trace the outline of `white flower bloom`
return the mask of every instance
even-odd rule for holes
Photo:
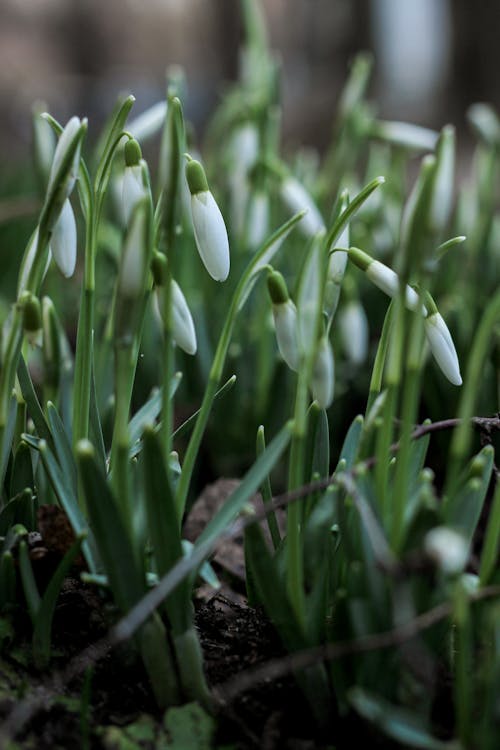
[[[443,318],[438,311],[426,317],[424,322],[426,337],[433,355],[441,370],[451,383],[458,386],[462,385],[462,381],[457,353],[450,333]]]
[[[375,135],[395,145],[425,151],[433,151],[436,146],[438,138],[438,134],[436,131],[409,123],[396,121],[378,121],[376,125]]]
[[[145,200],[143,203],[136,205],[129,226],[125,240],[119,273],[118,285],[119,293],[125,297],[134,299],[138,297],[144,290],[146,276],[148,272],[147,256],[148,252],[146,237],[147,208]]]
[[[249,207],[248,224],[248,244],[251,249],[256,249],[263,243],[267,236],[269,231],[269,203],[267,194],[262,191],[257,191],[252,197]]]
[[[467,562],[469,552],[467,542],[461,534],[450,528],[443,526],[439,526],[434,528],[426,534],[424,542],[424,548],[426,553],[438,566],[446,575],[456,575],[462,572]]]
[[[191,196],[191,209],[195,239],[199,254],[208,272],[215,281],[225,281],[229,275],[230,265],[229,245],[226,227],[220,210],[210,191],[203,191]]]
[[[144,141],[155,134],[162,127],[166,117],[167,109],[167,102],[163,100],[154,104],[128,123],[127,129],[136,140],[140,141]]]
[[[300,182],[293,177],[289,176],[281,182],[281,196],[286,206],[294,213],[296,213],[307,208],[307,212],[299,224],[299,227],[309,236],[314,236],[320,231],[324,229],[324,223],[320,213],[312,198]]]
[[[129,223],[134,207],[146,194],[146,190],[143,184],[142,171],[141,164],[130,166],[126,166],[123,174],[122,191],[122,213],[125,226]]]
[[[67,278],[71,277],[75,271],[77,252],[77,232],[75,219],[72,207],[68,198],[63,205],[59,218],[53,228],[50,243],[50,249],[58,267],[62,274]]]
[[[340,315],[339,324],[342,343],[348,359],[351,363],[358,366],[364,362],[366,358],[368,349],[368,322],[364,309],[358,300],[350,300],[342,310]]]
[[[197,348],[197,343],[196,334],[192,317],[185,298],[177,282],[173,279],[172,284],[172,320],[173,336],[175,341],[180,348],[188,354],[195,355]]]
[[[450,217],[453,205],[455,162],[455,129],[451,126],[446,126],[443,130],[437,146],[437,162],[430,207],[430,225],[437,232],[444,230]]]
[[[314,361],[311,383],[311,389],[313,397],[323,409],[327,409],[332,403],[334,394],[334,364],[333,351],[330,342],[324,335],[319,342],[315,362]]]
[[[290,298],[286,302],[278,304],[273,304],[272,309],[277,342],[279,351],[283,359],[291,370],[298,371],[299,363],[298,335],[297,324],[297,311],[295,305]]]
[[[373,260],[366,269],[366,273],[369,279],[381,290],[391,297],[396,297],[399,291],[399,277],[394,271],[384,264],[377,260]],[[405,304],[408,309],[415,311],[424,309],[416,291],[406,284],[405,297]]]

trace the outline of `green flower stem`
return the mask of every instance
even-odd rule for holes
[[[135,360],[133,354],[133,344],[128,344],[118,341],[115,348],[115,384],[116,404],[114,425],[111,450],[111,460],[112,482],[115,496],[118,500],[119,504],[122,509],[124,520],[130,528],[132,511],[130,493],[129,458],[129,432],[128,428],[131,398],[135,372]]]
[[[408,496],[408,484],[411,437],[417,415],[420,389],[419,390],[423,340],[423,317],[417,314],[412,316],[409,335],[409,348],[406,375],[404,379],[404,386],[401,417],[402,427],[399,442],[394,483],[391,537],[393,551],[398,553],[404,540],[404,528],[403,521],[406,501]]]
[[[394,303],[392,300],[387,310],[382,329],[381,336],[378,346],[370,382],[368,399],[365,413],[367,417],[375,400],[382,390],[383,375],[387,356],[388,344],[390,334],[393,322],[394,310]]]
[[[177,489],[176,500],[179,518],[183,517],[188,493],[195,462],[214,398],[221,380],[226,357],[234,325],[237,315],[247,299],[252,287],[261,271],[268,270],[268,265],[286,237],[303,216],[305,212],[299,212],[284,224],[271,236],[254,257],[241,277],[235,290],[224,324],[215,353],[201,407],[187,448]]]
[[[474,413],[477,396],[480,391],[484,368],[484,363],[492,341],[492,332],[500,317],[500,290],[495,295],[486,308],[476,334],[468,360],[462,393],[458,410],[458,416],[461,420],[460,425],[454,433],[451,443],[445,487],[445,495],[449,496],[453,493],[460,475],[460,468],[469,449],[471,438],[471,418]]]
[[[174,354],[172,332],[172,277],[170,267],[167,263],[165,283],[163,298],[163,313],[162,317],[163,323],[163,371],[162,394],[162,406],[161,431],[162,443],[164,447],[165,455],[169,455],[172,448],[173,420],[172,405],[172,400],[170,392],[172,379],[174,374]]]
[[[459,582],[455,591],[454,614],[455,629],[454,634],[454,664],[455,680],[454,689],[456,725],[457,734],[464,748],[472,747],[472,710],[473,704],[471,675],[472,671],[472,635],[470,606],[468,598],[463,588]]]

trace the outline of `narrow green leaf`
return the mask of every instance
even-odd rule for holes
[[[106,140],[104,145],[96,172],[95,184],[96,188],[96,195],[100,201],[106,190],[110,177],[111,171],[112,159],[120,137],[124,128],[129,113],[135,101],[134,96],[130,95],[121,101],[113,114],[114,116],[109,125]]]
[[[97,403],[94,366],[92,366],[91,377],[90,399],[89,410],[89,423],[91,439],[96,448],[97,456],[102,470],[106,472],[106,452],[103,434],[101,419]]]
[[[16,570],[13,556],[11,552],[7,551],[2,553],[0,557],[0,613],[5,606],[15,602],[16,600]]]
[[[59,564],[50,581],[44,593],[35,616],[33,638],[33,652],[35,664],[38,668],[42,669],[46,667],[50,658],[50,647],[52,622],[56,604],[63,582],[80,552],[85,535],[81,535],[76,539]]]
[[[94,448],[88,440],[81,440],[77,446],[77,461],[92,528],[103,564],[104,570],[107,576],[118,607],[125,613],[145,594],[146,586],[144,573],[123,518],[115,499],[97,460]]]
[[[74,458],[70,441],[65,428],[54,404],[50,400],[47,404],[47,416],[53,440],[55,455],[63,474],[70,484],[75,496],[77,495],[77,477],[76,464]]]
[[[129,434],[131,446],[139,440],[146,425],[153,424],[160,414],[162,405],[162,393],[160,389],[155,389],[150,397],[135,414],[129,423]],[[170,398],[174,397],[182,378],[182,373],[178,372],[172,377],[170,388]]]
[[[385,177],[377,177],[365,186],[350,202],[335,221],[327,235],[326,242],[326,246],[330,249],[335,241],[340,235],[343,230],[352,217],[363,204],[376,189],[385,182]]]
[[[180,425],[174,431],[172,437],[174,438],[183,435],[195,421],[200,411],[199,409],[191,415]],[[232,388],[235,383],[237,378],[236,375],[232,375],[215,394],[213,398],[213,403],[214,403],[228,392]]]
[[[50,428],[46,420],[39,402],[24,358],[20,356],[17,374],[23,397],[28,407],[29,413],[35,425],[39,437],[48,443],[52,451],[54,451],[54,446]]]
[[[469,470],[469,478],[454,495],[447,500],[444,507],[444,517],[446,524],[460,532],[470,544],[480,517],[490,480],[493,467],[494,451],[492,445],[486,445],[471,462]]]
[[[12,395],[9,405],[8,417],[6,427],[2,434],[2,443],[0,446],[0,497],[3,490],[3,486],[11,452],[13,438],[16,424],[17,406],[17,399]]]
[[[197,541],[195,547],[205,543],[213,543],[228,527],[232,523],[251,497],[258,489],[287,447],[291,436],[291,423],[287,423],[274,438],[247,473],[242,481],[229,497],[214,517],[207,525]]]
[[[335,472],[339,470],[342,461],[342,471],[348,471],[352,469],[357,457],[363,430],[364,419],[362,415],[358,415],[354,419],[350,426],[341,449],[338,463]]]
[[[29,531],[34,530],[35,526],[34,500],[31,488],[26,488],[15,496],[0,510],[0,535],[5,536],[8,532],[9,528],[15,524],[20,524]]]
[[[41,604],[41,600],[34,576],[29,554],[27,542],[23,539],[19,545],[19,567],[22,585],[31,620],[35,624],[37,615]]]
[[[495,569],[498,557],[498,553],[500,538],[500,482],[497,482],[496,488],[487,525],[485,539],[481,556],[479,577],[481,586],[485,586],[489,581]]]
[[[269,530],[275,551],[277,550],[281,542],[281,537],[275,512],[270,509],[266,517]],[[268,474],[261,485],[260,489],[264,504],[269,504],[272,500],[272,489],[269,474]],[[266,450],[264,426],[260,425],[257,432],[256,450],[257,458]]]
[[[26,488],[34,488],[34,483],[33,470],[31,458],[31,452],[26,442],[21,441],[18,446],[14,456],[10,485],[10,493],[11,497],[15,496]]]

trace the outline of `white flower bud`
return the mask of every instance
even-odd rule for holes
[[[263,191],[257,191],[252,197],[249,205],[248,222],[248,244],[251,249],[256,249],[263,243],[267,236],[269,231],[269,202],[267,194]]]
[[[186,166],[186,174],[191,194],[191,207],[193,227],[197,248],[201,258],[209,274],[217,281],[223,281],[228,277],[230,268],[230,258],[228,237],[223,217],[217,204],[208,186],[203,168],[199,162],[192,160]]]
[[[128,123],[127,129],[136,140],[141,141],[145,141],[161,129],[165,120],[167,111],[167,102],[163,100],[154,104]]]
[[[452,338],[444,320],[439,312],[434,312],[425,318],[424,324],[426,337],[433,355],[443,373],[453,385],[461,386],[462,382],[458,358]]]
[[[374,127],[374,135],[395,145],[417,150],[428,151],[433,151],[436,146],[438,135],[436,131],[420,126],[409,123],[396,121],[378,121]]]
[[[462,535],[450,528],[444,526],[440,526],[433,529],[426,534],[424,542],[424,548],[426,553],[446,575],[453,576],[462,572],[467,562],[469,552],[467,543]]]
[[[125,226],[129,223],[134,207],[146,194],[146,190],[143,183],[142,170],[141,164],[130,166],[126,166],[123,174],[122,191],[122,213]]]
[[[124,297],[135,299],[143,292],[148,271],[148,261],[149,249],[147,245],[147,209],[146,200],[141,203],[137,204],[134,210],[125,240],[119,273],[118,282],[119,294]]]
[[[334,395],[334,364],[333,351],[330,343],[326,336],[322,336],[319,342],[312,373],[311,388],[313,399],[317,401],[321,408],[326,409],[331,405]]]
[[[297,324],[297,311],[295,305],[290,298],[286,302],[278,304],[273,304],[272,309],[278,347],[280,354],[290,369],[294,371],[298,371],[299,363],[298,335]]]
[[[367,268],[366,273],[369,279],[380,289],[386,293],[389,297],[396,297],[399,291],[399,277],[394,271],[379,261],[375,260]],[[422,308],[419,296],[408,284],[405,291],[405,304],[408,309],[415,311]]]
[[[53,228],[50,243],[50,249],[58,267],[62,274],[67,278],[71,277],[75,271],[77,252],[77,232],[75,219],[72,207],[68,198],[64,203],[59,217]]]
[[[188,354],[193,355],[197,352],[197,342],[195,329],[191,313],[181,289],[175,280],[172,280],[172,335],[175,342],[180,348]],[[155,294],[156,311],[159,318],[162,319],[164,310],[164,291],[163,287],[156,287]]]
[[[73,147],[73,143],[81,128],[82,123],[79,117],[74,116],[67,123],[60,136],[55,150],[46,193],[50,193],[56,185],[56,182],[61,176],[60,172],[69,150]],[[69,171],[66,176],[65,193],[65,198],[69,197],[77,177],[80,155],[80,143],[74,152]]]
[[[300,182],[293,177],[288,176],[283,179],[281,186],[281,197],[286,206],[294,213],[296,213],[307,208],[307,212],[299,224],[299,229],[300,227],[307,236],[315,236],[319,231],[324,230],[324,223],[320,213],[312,198]]]
[[[339,324],[340,331],[343,347],[348,359],[352,364],[357,366],[363,363],[366,359],[368,348],[368,323],[365,311],[361,304],[358,300],[352,300],[341,310]]]

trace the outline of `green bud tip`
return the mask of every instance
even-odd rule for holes
[[[137,166],[139,164],[142,157],[142,153],[141,148],[137,140],[131,138],[125,143],[124,150],[125,163],[127,167]]]
[[[434,300],[428,291],[418,290],[423,302],[425,307],[427,311],[427,317],[438,313],[438,309],[436,304]]]
[[[76,447],[76,451],[79,457],[84,458],[93,458],[95,454],[94,448],[92,444],[89,440],[85,438],[78,441]]]
[[[189,157],[190,159],[186,165],[186,175],[191,195],[195,195],[201,192],[207,192],[209,189],[208,184],[203,166],[198,161],[194,160]]]
[[[374,259],[370,257],[367,253],[357,248],[353,247],[348,250],[349,259],[359,268],[364,271],[373,263]]]
[[[163,286],[166,277],[167,259],[164,254],[156,251],[151,262],[151,269],[153,277],[154,283],[157,286]]]
[[[268,289],[271,300],[274,305],[284,304],[288,301],[289,297],[288,291],[284,277],[279,271],[271,271],[267,278]]]
[[[37,297],[28,292],[22,296],[21,301],[23,312],[23,323],[24,329],[28,332],[34,332],[40,330],[42,326],[42,318],[40,302]]]

